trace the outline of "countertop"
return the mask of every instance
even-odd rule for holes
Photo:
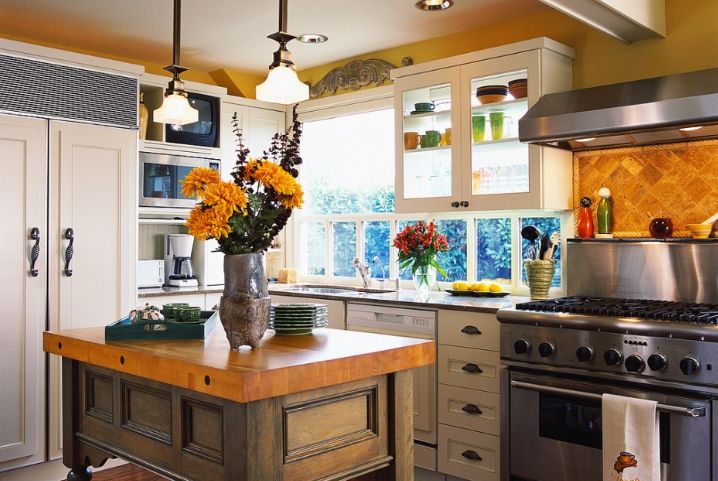
[[[413,308],[446,309],[494,313],[501,308],[512,307],[518,303],[530,301],[528,297],[511,295],[497,298],[488,298],[464,296],[455,296],[443,291],[432,291],[426,299],[418,299],[414,290],[403,290],[386,293],[371,293],[356,291],[348,291],[340,293],[322,293],[294,290],[302,284],[289,284],[269,283],[269,294],[274,294],[298,297],[306,297],[362,303],[383,304],[394,306]],[[138,298],[173,295],[185,295],[209,293],[222,293],[223,286],[201,286],[189,288],[169,287],[139,289]]]
[[[396,372],[434,363],[436,359],[436,347],[433,341],[325,328],[316,330],[312,336],[278,336],[269,331],[263,336],[260,349],[231,351],[223,329],[218,325],[206,340],[128,341],[105,341],[104,328],[87,328],[43,332],[43,349],[48,352],[79,361],[239,402],[249,402]]]

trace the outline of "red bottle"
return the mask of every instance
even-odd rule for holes
[[[585,196],[580,203],[581,207],[577,226],[578,236],[581,238],[594,238],[594,226],[591,208],[591,199]]]

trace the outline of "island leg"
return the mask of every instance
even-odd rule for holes
[[[390,468],[393,472],[393,480],[400,481],[414,481],[413,401],[413,378],[412,371],[398,371],[391,375],[390,394],[392,402],[391,413],[394,421],[389,423],[390,435],[390,451],[394,458],[394,462]]]

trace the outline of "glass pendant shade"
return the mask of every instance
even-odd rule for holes
[[[192,107],[189,103],[186,96],[174,92],[169,95],[166,95],[160,108],[153,110],[153,121],[155,122],[176,125],[183,125],[196,122],[198,121],[198,110]]]
[[[293,69],[280,64],[269,71],[267,79],[261,84],[256,87],[256,99],[283,104],[292,104],[309,98],[309,86],[299,80],[296,73]]]

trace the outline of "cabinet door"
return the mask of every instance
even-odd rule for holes
[[[136,287],[135,272],[137,256],[137,133],[132,130],[62,122],[50,122],[50,230],[49,323],[51,329],[62,329],[103,326],[126,315],[136,302]],[[59,408],[59,364],[55,358],[51,378],[51,455],[55,454],[60,435],[57,429],[61,418]]]
[[[285,112],[251,107],[249,110],[249,128],[246,137],[251,156],[257,158],[261,157],[264,151],[268,150],[274,135],[285,131]]]
[[[502,210],[526,208],[541,208],[541,176],[540,147],[518,142],[518,121],[539,98],[541,93],[538,51],[531,51],[468,64],[461,67],[461,78],[462,138],[465,146],[462,159],[462,200],[469,202],[468,210]],[[506,86],[509,82],[526,78],[528,95],[515,98],[509,94],[502,100],[496,96],[477,98],[477,89],[492,86]]]
[[[249,121],[249,107],[231,102],[223,102],[221,112],[221,123],[220,127],[221,143],[221,173],[222,179],[227,181],[231,180],[231,173],[235,165],[237,159],[236,152],[237,145],[236,140],[235,128],[233,124],[233,119],[236,113],[237,124],[237,128],[242,130],[244,141],[247,141]]]
[[[0,392],[0,471],[44,460],[45,444],[45,372],[41,338],[46,322],[45,310],[47,291],[47,228],[46,189],[47,171],[46,120],[0,115],[0,155],[4,172],[0,177],[0,202],[4,207],[3,226],[0,230],[0,272],[4,281],[0,294],[0,303],[3,307],[2,332],[0,339],[0,377],[3,386]],[[30,236],[34,228],[38,229],[40,251],[35,265],[37,276],[30,273],[31,255],[35,242]]]
[[[396,147],[396,213],[443,212],[458,209],[461,198],[460,170],[461,148],[460,132],[451,129],[460,125],[460,67],[452,67],[433,72],[398,78],[394,83]]]

